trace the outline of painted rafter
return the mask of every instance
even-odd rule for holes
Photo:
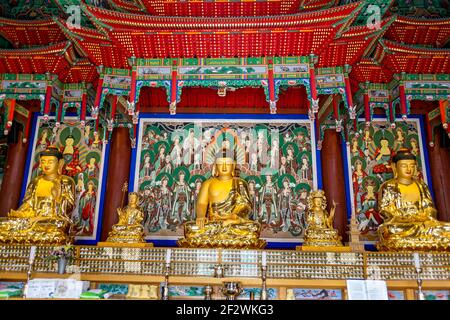
[[[431,74],[450,73],[450,49],[435,49],[409,45],[405,45],[387,40],[380,40],[375,52],[374,58],[386,68],[390,69],[394,73],[401,73],[403,72],[413,74]]]
[[[347,28],[352,21],[351,17],[355,15],[362,6],[357,3],[321,11],[285,16],[272,17],[238,18],[198,18],[160,17],[120,13],[85,5],[81,7],[100,31],[107,33],[113,44],[121,47],[126,56],[132,56],[144,58],[169,57],[202,57],[267,56],[300,56],[323,51],[327,44],[335,38],[337,34]]]
[[[86,28],[72,29],[68,28],[65,22],[61,20],[55,20],[68,39],[72,41],[79,51],[86,57],[87,57],[97,66],[102,65],[107,67],[120,68],[124,68],[128,67],[127,59],[120,48],[116,48],[109,38],[97,30]]]
[[[346,31],[339,36],[322,51],[319,56],[318,67],[327,67],[343,65],[347,64],[352,65],[356,64],[363,57],[370,53],[379,40],[383,35],[390,24],[394,21],[395,17],[391,17],[381,21],[379,29],[375,31],[366,26],[357,26],[348,28]]]
[[[59,27],[52,19],[38,20],[15,20],[3,18],[0,18],[0,34],[10,42],[17,48],[29,46],[46,45],[53,43],[58,43],[67,40]]]
[[[386,32],[385,37],[390,40],[407,44],[416,45],[427,45],[435,47],[443,47],[450,39],[450,18],[432,19],[419,18],[403,16],[398,16]]]
[[[197,16],[223,17],[238,16],[269,16],[291,14],[297,13],[303,11],[317,10],[327,8],[337,4],[337,0],[262,0],[258,1],[238,0],[212,0],[207,1],[189,0],[185,1],[171,0],[135,0],[136,4],[146,8],[147,12],[153,15],[164,16],[189,16],[193,17]],[[116,2],[120,2],[124,0],[110,0]]]

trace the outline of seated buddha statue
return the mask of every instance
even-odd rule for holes
[[[235,176],[236,163],[233,157],[225,147],[219,151],[213,166],[212,177],[203,182],[200,189],[196,203],[196,221],[192,221],[184,223],[184,230],[185,238],[179,240],[178,245],[182,247],[227,248],[265,248],[266,242],[260,238],[260,233],[261,227],[259,223],[249,219],[252,209],[251,201],[249,195],[247,184],[243,179]]]
[[[307,199],[307,215],[306,217],[307,227],[305,231],[303,246],[330,246],[339,247],[343,246],[341,241],[341,237],[336,229],[333,228],[333,223],[336,206],[334,202],[330,214],[326,211],[327,201],[325,194],[323,190],[315,190],[310,193]]]
[[[379,242],[376,247],[380,250],[397,251],[419,251],[423,250],[430,251],[450,251],[450,223],[441,222],[436,219],[437,210],[435,208],[427,185],[421,180],[414,178],[417,170],[417,163],[415,155],[406,149],[400,149],[392,159],[393,164],[394,178],[384,182],[380,188],[379,198],[379,210],[385,221],[378,227]]]
[[[107,242],[124,243],[144,243],[144,230],[142,224],[144,218],[144,214],[143,210],[139,206],[139,195],[135,192],[130,192],[128,197],[129,201],[128,206],[121,208],[117,209],[119,219],[118,223],[113,226],[111,231],[108,236]]]
[[[16,210],[11,210],[7,217],[0,219],[0,243],[19,243],[42,244],[64,244],[73,241],[73,237],[69,235],[69,230],[72,225],[70,217],[75,205],[75,184],[72,178],[60,174],[63,164],[61,152],[55,147],[48,147],[46,150],[41,152],[39,156],[39,164],[42,174],[33,179],[28,185],[22,205]]]

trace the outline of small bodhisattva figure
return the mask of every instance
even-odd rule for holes
[[[394,178],[387,181],[381,186],[379,196],[379,210],[385,221],[378,227],[379,241],[377,246],[379,250],[396,251],[450,251],[450,223],[441,222],[436,219],[437,210],[435,208],[427,185],[421,180],[415,178],[417,171],[417,163],[415,155],[411,153],[408,149],[400,149],[392,159],[393,164]]]
[[[64,164],[61,152],[55,147],[48,147],[46,150],[41,152],[39,156],[39,164],[42,174],[33,179],[29,184],[22,205],[16,210],[11,210],[7,217],[0,219],[0,243],[19,243],[42,244],[65,244],[73,241],[73,237],[69,235],[69,231],[72,224],[70,217],[75,206],[75,183],[73,179],[60,173]]]
[[[307,199],[307,227],[305,233],[303,246],[330,246],[339,247],[343,246],[337,230],[333,228],[333,222],[336,205],[334,202],[330,214],[326,211],[327,201],[325,194],[323,190],[315,190],[310,193]]]
[[[144,214],[143,210],[139,206],[139,195],[135,192],[130,192],[128,196],[129,202],[127,207],[117,209],[119,219],[118,223],[113,226],[111,231],[108,236],[107,242],[122,243],[144,243],[144,230],[142,224],[144,218]]]
[[[261,227],[259,223],[248,219],[252,212],[252,206],[246,182],[242,179],[235,176],[235,169],[236,163],[233,156],[231,156],[227,149],[222,149],[217,157],[213,168],[212,177],[202,183],[196,203],[196,221],[186,222],[184,226],[185,237],[177,242],[181,247],[207,247],[211,248],[215,247],[232,248],[265,248],[266,242],[260,238],[260,231]]]

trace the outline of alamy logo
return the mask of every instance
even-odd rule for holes
[[[67,7],[66,12],[69,15],[67,21],[67,25],[69,29],[80,29],[81,27],[81,10],[79,5],[71,5]]]
[[[369,5],[367,8],[366,13],[368,13],[368,15],[366,24],[368,28],[374,30],[372,29],[379,30],[381,27],[381,11],[380,6],[376,5]]]

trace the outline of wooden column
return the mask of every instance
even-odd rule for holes
[[[435,144],[433,148],[428,145],[430,171],[431,175],[434,194],[435,205],[438,212],[437,220],[446,221],[450,221],[450,198],[447,193],[450,189],[450,177],[448,173],[450,165],[450,150],[442,147],[442,128],[438,126],[435,130]]]
[[[10,144],[8,148],[6,168],[0,190],[0,216],[6,216],[10,209],[17,209],[19,205],[21,190],[25,167],[28,146],[28,142],[23,143],[23,132],[19,130],[17,142],[18,143]]]
[[[129,178],[131,151],[131,144],[128,128],[114,128],[112,135],[108,171],[106,188],[106,192],[104,200],[103,216],[101,241],[105,241],[112,227],[117,221],[117,208],[121,206],[122,192],[121,190],[123,185]]]
[[[327,197],[328,207],[328,211],[332,206],[333,199],[336,203],[336,209],[334,223],[334,227],[338,230],[344,241],[348,241],[347,230],[347,226],[348,222],[347,217],[346,194],[343,159],[342,156],[342,148],[340,135],[334,130],[326,130],[324,134],[324,138],[322,146],[321,153],[323,188]]]

